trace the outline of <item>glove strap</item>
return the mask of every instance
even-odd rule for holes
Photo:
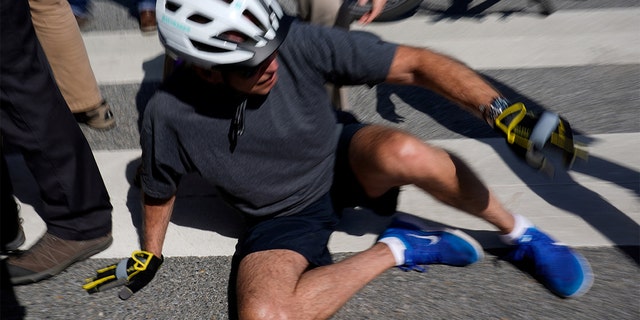
[[[516,133],[513,131],[520,122],[525,116],[527,111],[523,103],[515,103],[515,104],[503,110],[501,114],[499,114],[495,120],[495,126],[502,130],[506,134],[508,143],[513,144],[516,139]],[[505,124],[506,118],[510,118],[509,122]],[[523,147],[527,148],[529,146],[525,145]]]
[[[146,251],[138,250],[133,252],[131,257],[135,263],[134,263],[133,267],[136,273],[140,271],[144,271],[148,266],[151,260],[154,255]],[[115,274],[117,279],[126,279],[131,276],[127,271],[128,258],[122,260],[117,264]]]
[[[154,255],[152,253],[145,251],[139,250],[132,252],[132,258],[135,262],[134,267],[135,270],[142,271],[146,270],[146,269],[151,261],[151,259]]]

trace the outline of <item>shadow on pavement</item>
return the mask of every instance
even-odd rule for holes
[[[640,226],[632,219],[598,194],[575,181],[567,172],[556,167],[556,173],[553,180],[532,175],[533,169],[529,168],[523,169],[523,163],[508,151],[506,145],[502,146],[489,145],[499,154],[504,155],[504,160],[518,177],[535,193],[550,204],[580,217],[612,242],[616,244],[624,244],[628,238],[638,239],[640,235]],[[454,132],[473,139],[499,137],[501,136],[472,115],[464,111],[452,112],[452,108],[458,108],[443,98],[431,92],[410,87],[384,84],[377,86],[377,111],[384,119],[396,123],[404,121],[397,113],[389,96],[394,95],[413,108],[428,115],[441,125]],[[577,162],[573,170],[619,185],[640,195],[637,183],[632,183],[628,177],[637,177],[640,173],[628,167],[594,156],[590,156],[588,164]],[[529,110],[540,111],[545,109],[542,105],[494,79],[488,78],[493,85],[506,96],[515,101],[523,102]],[[545,187],[551,184],[566,185],[565,192],[560,194],[551,192]],[[637,252],[633,254],[625,251],[640,266]],[[592,142],[588,136],[581,136],[587,143]],[[620,181],[630,181],[629,183],[620,183]]]
[[[435,6],[431,7],[432,3],[427,3],[426,9],[431,15],[435,15],[434,22],[445,20],[456,20],[464,17],[469,18],[481,19],[485,18],[488,14],[495,13],[501,14],[505,18],[511,15],[521,13],[526,13],[530,11],[529,7],[534,7],[533,10],[542,15],[547,16],[556,11],[555,5],[553,4],[553,0],[532,0],[525,2],[490,0],[479,1],[467,0],[451,0],[449,6],[443,9],[439,6]]]
[[[241,215],[236,212],[219,198],[214,188],[201,178],[195,175],[186,175],[181,181],[171,220],[174,224],[215,232],[226,237],[238,238],[243,230],[244,221]],[[142,213],[141,191],[136,180],[137,171],[140,164],[140,158],[129,163],[126,170],[126,177],[130,184],[126,205],[130,212],[132,221],[138,233],[139,242],[141,241]]]

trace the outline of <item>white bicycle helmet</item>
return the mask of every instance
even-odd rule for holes
[[[156,6],[156,13],[160,40],[169,53],[201,67],[208,68],[221,65],[235,65],[243,67],[255,67],[275,52],[285,38],[291,23],[292,18],[285,15],[277,0],[158,0]]]

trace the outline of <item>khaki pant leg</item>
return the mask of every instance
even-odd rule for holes
[[[103,99],[89,61],[88,55],[77,23],[67,0],[29,0],[33,24],[38,38],[48,60],[59,88],[72,112],[76,113],[90,110],[98,106]]]

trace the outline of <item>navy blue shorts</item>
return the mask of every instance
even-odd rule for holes
[[[249,221],[248,230],[239,241],[236,254],[240,259],[249,254],[255,252],[276,249],[288,249],[299,253],[305,257],[312,266],[330,265],[333,261],[327,246],[330,237],[340,219],[340,215],[343,209],[358,206],[369,208],[379,214],[388,215],[393,214],[396,208],[399,189],[395,188],[378,198],[374,199],[367,197],[351,170],[348,161],[348,146],[354,134],[366,125],[356,122],[344,124],[337,151],[334,182],[330,192],[295,215],[279,217],[259,218],[253,221]]]

